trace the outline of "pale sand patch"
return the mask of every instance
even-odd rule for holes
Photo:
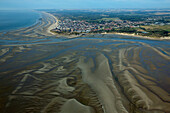
[[[170,37],[162,37],[159,39],[170,39]]]
[[[11,55],[8,55],[0,59],[0,61],[1,63],[6,61],[8,59],[14,56]]]
[[[23,52],[23,50],[27,49],[22,46],[18,46],[15,50],[15,52]]]
[[[89,85],[96,93],[102,105],[103,109],[105,113],[127,113],[127,111],[124,107],[122,103],[122,99],[117,89],[113,80],[112,75],[107,58],[102,54],[100,54],[96,59],[96,68],[94,72],[91,71],[91,69],[94,65],[92,59],[91,59],[86,63],[85,63],[83,58],[80,58],[80,60],[78,64],[78,66],[82,71],[82,75],[83,81]]]
[[[33,70],[24,70],[20,72],[15,75],[16,76],[29,73],[35,71]]]
[[[154,104],[153,103],[147,95],[143,92],[139,86],[139,85],[135,79],[129,72],[130,71],[125,70],[122,74],[123,75],[119,75],[118,78],[121,85],[123,87],[126,94],[131,100],[132,102],[136,104],[136,106],[142,108],[146,109],[150,109],[150,105]]]
[[[140,72],[142,69],[138,64],[138,66],[133,64],[131,66],[131,60],[130,62],[127,58],[128,54],[127,55],[128,51],[127,49],[123,49],[119,50],[119,70],[120,72],[115,75],[117,76],[121,86],[124,88],[125,93],[131,101],[133,103],[137,106],[137,107],[142,108],[149,110],[152,110],[157,109],[165,111],[169,111],[168,109],[169,103],[165,102],[162,101],[159,97],[160,97],[164,100],[169,101],[169,94],[158,86],[157,85],[155,82],[151,82],[153,81],[157,81],[153,78],[145,75],[146,74],[145,70],[143,70],[145,74],[140,73]],[[133,71],[133,73],[136,73],[132,75],[133,74],[129,73]],[[139,83],[137,80],[137,78],[140,82],[140,85]],[[132,61],[135,60],[134,58]],[[132,57],[135,58],[137,57]],[[139,69],[140,71],[138,71]],[[127,65],[124,65],[125,64]],[[150,80],[147,80],[148,79]],[[156,94],[158,95],[155,95]]]
[[[59,81],[59,84],[57,88],[56,89],[57,91],[63,94],[64,93],[65,94],[69,94],[69,93],[74,91],[76,89],[74,87],[68,86],[67,82],[67,78],[63,78],[63,79]]]
[[[59,113],[95,113],[94,109],[92,107],[86,106],[80,103],[75,99],[71,99],[67,100],[63,106],[62,105],[61,112]]]
[[[46,72],[55,67],[55,65],[51,65],[50,63],[43,63],[43,67],[34,72],[34,73],[38,74],[42,74]]]
[[[5,49],[1,49],[0,52],[0,56],[1,56],[8,52],[9,50],[9,48],[3,48]]]
[[[9,48],[3,48],[5,49],[1,49],[0,52],[0,56],[2,56],[6,54],[9,50]],[[6,56],[0,59],[0,61],[1,63],[6,61],[7,59],[12,57],[13,56],[8,56],[10,55]]]
[[[47,28],[47,32],[51,34],[55,34],[49,31],[51,31],[51,30],[56,28],[58,25],[58,19],[53,15],[49,13],[45,12],[43,12],[43,13],[48,15],[54,18],[55,19],[55,23],[54,23]]]
[[[152,49],[164,58],[168,60],[170,60],[170,57],[168,55],[164,54],[160,51],[157,49],[153,47],[148,44],[142,42],[138,42],[141,44],[147,47]]]
[[[41,112],[42,113],[52,113],[50,112],[54,113],[52,112],[55,111],[57,112],[55,113],[59,113],[56,111],[59,111],[60,111],[60,107],[68,100],[66,99],[61,97],[57,97],[52,99],[51,99],[50,103],[47,104]],[[58,105],[58,109],[56,106],[54,105]]]
[[[125,55],[126,49],[122,49],[120,50],[119,51],[119,70],[123,72],[122,73],[118,75],[118,78],[121,85],[124,89],[124,90],[129,98],[132,99],[130,100],[136,104],[136,105],[146,109],[150,109],[150,105],[154,104],[153,103],[145,93],[140,89],[139,85],[136,80],[129,72],[127,69],[127,67],[122,64],[125,63],[125,61],[129,68],[130,66],[129,62],[128,64],[126,57],[125,59]]]
[[[118,33],[115,32],[111,33],[100,33],[103,34],[114,34],[126,36],[138,37],[148,39],[159,40],[170,39],[170,37],[163,37],[157,38],[145,36],[137,35],[133,33],[134,34],[124,33]]]

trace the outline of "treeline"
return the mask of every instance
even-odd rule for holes
[[[138,14],[133,14],[129,12],[118,12],[120,13],[114,12],[93,12],[77,11],[71,11],[63,10],[65,11],[61,11],[49,12],[60,18],[65,17],[63,18],[68,18],[74,20],[83,20],[95,23],[95,22],[99,22],[97,21],[99,20],[106,17],[107,18],[118,18],[122,20],[136,21],[140,21],[144,20],[148,17],[150,16],[146,15]]]
[[[143,21],[148,19],[149,18],[155,18],[164,17],[161,19],[156,20],[157,23],[158,22],[169,22],[170,20],[169,14],[166,15],[166,13],[169,13],[169,11],[143,11],[145,10],[137,11],[116,11],[106,12],[98,10],[99,11],[77,10],[48,10],[48,12],[53,14],[59,18],[62,19],[62,18],[66,19],[66,18],[74,20],[84,20],[89,22],[96,23],[100,21],[97,21],[103,18],[118,18],[122,20],[126,20],[134,22],[137,21]],[[157,13],[165,13],[163,17],[163,15],[154,15]],[[153,23],[155,20],[152,20]]]
[[[146,36],[161,37],[165,37],[169,36],[169,31],[164,30],[160,29],[150,29],[145,31],[148,33],[144,34]]]
[[[128,27],[123,27],[125,28],[114,29],[114,28],[110,30],[106,30],[102,29],[102,30],[93,31],[90,33],[102,33],[107,32],[107,33],[111,32],[126,33],[140,35],[144,36],[159,37],[165,37],[170,36],[169,33],[170,32],[165,30],[159,29],[154,29],[150,30],[152,29],[146,30],[145,28],[145,31],[138,31],[137,29]]]
[[[133,28],[125,27],[127,28],[122,28],[115,30],[115,32],[126,33],[132,33],[144,36],[159,37],[165,37],[170,36],[169,33],[169,31],[160,29],[147,29],[143,28],[144,31],[138,31],[137,29]]]

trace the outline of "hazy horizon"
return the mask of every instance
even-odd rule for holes
[[[131,0],[85,0],[87,1],[81,0],[61,0],[63,1],[55,0],[35,0],[37,1],[31,0],[0,0],[0,8],[1,10],[8,9],[100,9],[117,8],[115,9],[124,8],[170,8],[170,1],[168,0]]]

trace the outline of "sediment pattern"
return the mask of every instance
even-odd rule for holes
[[[3,113],[82,113],[160,113],[166,113],[170,112],[170,99],[169,95],[170,91],[170,53],[170,41],[163,41],[145,40],[137,38],[132,40],[130,37],[120,37],[116,35],[96,35],[100,38],[77,38],[73,39],[49,40],[37,41],[36,38],[44,38],[47,36],[53,36],[53,34],[49,34],[47,30],[52,23],[56,23],[53,17],[44,13],[45,17],[49,17],[42,21],[41,25],[36,24],[33,28],[26,28],[15,31],[12,31],[5,34],[1,34],[2,41],[6,40],[6,43],[1,43],[0,50],[0,112]],[[17,43],[14,41],[9,42],[12,38],[16,39]],[[32,37],[33,41],[28,41]]]
[[[0,65],[1,77],[0,75],[1,99],[0,112],[8,113],[13,112],[13,113],[34,112],[51,113],[55,112],[62,113],[79,113],[79,111],[86,111],[86,113],[120,113],[137,112],[141,113],[150,112],[148,113],[157,112],[169,112],[170,101],[169,94],[170,91],[169,86],[169,58],[167,45],[159,46],[159,49],[147,43],[138,41],[134,42],[130,40],[126,41],[110,39],[74,39],[65,41],[53,43],[54,44],[13,45],[2,45],[1,48]],[[161,50],[167,51],[166,54],[160,51]]]
[[[47,37],[55,35],[49,31],[57,27],[58,23],[58,19],[52,15],[48,13],[44,12],[41,12],[41,17],[38,21],[37,19],[37,23],[29,27],[23,28],[16,30],[6,32],[1,34],[1,39],[8,40],[31,40],[35,39],[36,36],[36,39],[46,38]]]

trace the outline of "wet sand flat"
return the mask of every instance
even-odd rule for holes
[[[166,40],[162,41],[154,40],[148,40],[135,37],[112,35],[99,35],[76,38],[72,39],[62,38],[56,39],[54,35],[49,33],[46,29],[43,33],[43,28],[41,29],[36,26],[48,27],[57,22],[52,16],[44,15],[44,19],[47,18],[47,22],[43,22],[32,27],[6,33],[0,36],[0,41],[5,43],[1,43],[0,50],[0,112],[3,113],[81,113],[79,112],[88,113],[166,113],[170,112],[170,70],[170,41]],[[28,33],[25,37],[24,33]],[[40,38],[43,40],[36,40]]]

